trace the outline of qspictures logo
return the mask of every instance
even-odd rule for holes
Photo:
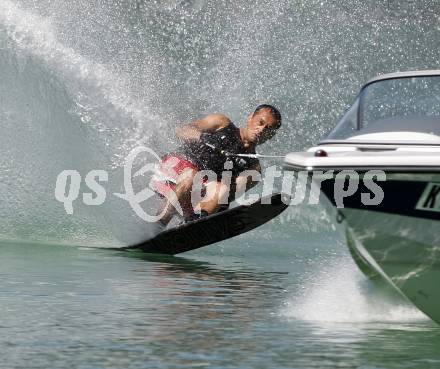
[[[165,210],[157,214],[148,214],[140,204],[158,194],[154,189],[154,181],[159,170],[159,164],[161,160],[154,150],[144,146],[140,146],[133,149],[126,158],[124,168],[124,183],[125,193],[112,193],[112,195],[120,198],[128,202],[137,216],[147,222],[157,222],[164,216]],[[67,214],[73,214],[74,210],[73,203],[79,199],[82,178],[80,174],[77,170],[64,170],[57,177],[55,189],[55,199],[64,204],[64,208]],[[92,192],[84,192],[82,195],[82,200],[85,205],[94,206],[98,206],[103,204],[107,197],[107,192],[101,182],[108,182],[109,177],[107,172],[103,170],[92,170],[84,177],[85,184]],[[147,174],[149,172],[153,174],[152,179],[141,192],[134,193],[132,178]],[[180,215],[184,214],[174,191],[169,191],[166,195],[167,199]],[[149,158],[152,162],[148,162],[138,170],[133,173],[134,162],[140,154],[144,154],[144,157]]]
[[[360,174],[352,170],[332,171],[284,171],[275,165],[267,167],[262,173],[256,170],[245,170],[237,174],[233,169],[233,162],[225,161],[220,183],[226,188],[227,194],[218,199],[218,205],[228,204],[231,187],[235,187],[233,199],[240,205],[257,201],[261,198],[262,203],[270,203],[272,194],[281,186],[281,192],[285,194],[282,201],[287,205],[298,205],[303,204],[316,205],[320,202],[322,185],[326,180],[332,183],[333,201],[337,208],[344,208],[344,201],[361,190],[360,201],[367,206],[380,205],[384,198],[384,193],[379,183],[387,180],[385,172],[378,170],[373,170]],[[133,149],[126,158],[124,166],[124,193],[114,193],[110,194],[127,202],[138,217],[147,222],[157,222],[165,215],[166,209],[146,209],[140,205],[154,196],[165,199],[181,217],[184,213],[174,188],[187,173],[178,171],[179,159],[167,160],[165,164],[153,149],[144,146],[140,146]],[[76,201],[81,201],[88,206],[101,206],[106,200],[108,195],[105,186],[109,181],[109,174],[104,170],[92,170],[82,177],[78,170],[63,170],[57,177],[55,187],[55,199],[63,204],[67,214],[74,214]],[[190,192],[191,204],[195,212],[200,211],[200,203],[211,201],[217,193],[207,190],[209,182],[218,181],[218,174],[209,170],[201,170],[195,174]],[[246,186],[230,186],[237,177],[254,182],[263,182],[259,193],[246,193]],[[134,191],[133,179],[143,176],[149,179],[138,193]],[[133,171],[135,161],[144,163],[139,170]],[[80,193],[82,183],[89,189],[85,192]],[[165,186],[167,191],[160,191]]]

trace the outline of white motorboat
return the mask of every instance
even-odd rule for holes
[[[396,288],[423,312],[434,320],[440,323],[440,70],[387,74],[374,79],[363,86],[355,102],[332,132],[321,143],[305,152],[287,154],[284,163],[286,170],[313,172],[315,185],[320,183],[320,189],[337,209],[337,220],[345,225],[348,245],[354,259],[362,271],[371,278],[384,279]]]

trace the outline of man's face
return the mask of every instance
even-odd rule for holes
[[[249,118],[247,123],[248,135],[249,140],[254,143],[259,144],[263,143],[274,136],[276,132],[277,128],[276,129],[277,123],[276,119],[272,114],[270,109],[262,109],[253,115]]]

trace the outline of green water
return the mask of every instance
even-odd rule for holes
[[[323,268],[317,259],[319,245],[299,245],[288,259],[273,257],[269,260],[248,254],[242,249],[234,256],[233,242],[224,248],[213,246],[204,251],[185,257],[168,257],[62,246],[4,245],[0,247],[0,367],[5,368],[196,368],[324,368],[328,367],[397,368],[434,368],[440,365],[440,327],[398,302],[376,309],[377,298],[361,288],[365,282],[350,265],[338,264],[346,277],[357,280],[357,286],[344,284],[337,277],[328,274],[324,280],[312,280]],[[322,291],[329,280],[343,290],[331,300]],[[341,260],[341,254],[327,253],[321,248],[328,264]],[[358,292],[366,298],[367,305],[359,304]],[[320,294],[323,301],[306,301]]]
[[[239,126],[259,103],[274,103],[283,113],[283,125],[276,137],[258,150],[262,154],[282,154],[314,145],[331,128],[353,100],[362,83],[376,75],[401,70],[439,68],[439,7],[436,1],[358,0],[323,1],[319,0],[171,0],[155,1],[133,0],[0,0],[0,239],[16,241],[0,246],[0,368],[306,368],[310,367],[417,368],[440,367],[440,328],[399,297],[373,287],[355,267],[340,233],[334,232],[334,218],[325,217],[321,208],[288,209],[280,219],[245,236],[177,258],[165,258],[80,247],[134,244],[152,235],[154,230],[138,218],[129,204],[111,194],[124,192],[123,163],[132,148],[143,144],[163,154],[177,145],[173,132],[176,126],[215,111],[225,113]],[[57,175],[66,169],[79,171],[83,180],[90,170],[106,170],[109,174],[105,204],[87,207],[82,201],[83,187],[70,215],[54,196]]]

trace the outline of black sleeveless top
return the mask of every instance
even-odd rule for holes
[[[188,160],[195,164],[201,170],[213,170],[217,175],[221,176],[221,172],[225,170],[225,162],[229,161],[228,157],[220,152],[223,150],[228,153],[239,154],[255,154],[255,150],[249,150],[244,147],[240,135],[240,130],[232,122],[229,125],[212,133],[210,138],[215,142],[216,149],[212,149],[201,142],[189,143],[184,144],[180,151],[184,156]],[[233,166],[231,170],[235,176],[244,170],[254,169],[259,162],[256,158],[235,158],[231,160]]]

